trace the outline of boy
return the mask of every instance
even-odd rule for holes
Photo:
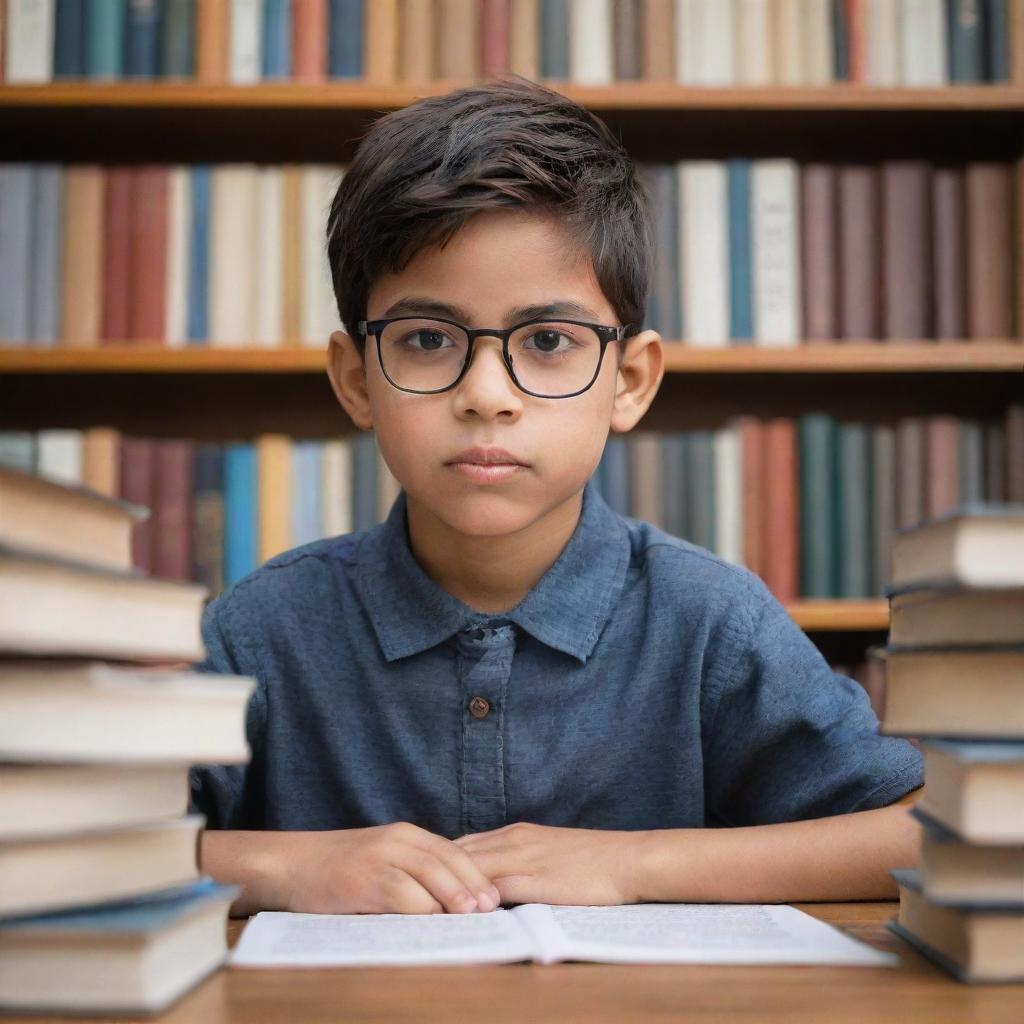
[[[899,802],[923,781],[920,756],[909,742],[881,737],[863,690],[830,668],[757,577],[650,525],[616,516],[588,483],[609,432],[633,429],[651,404],[664,373],[660,337],[642,326],[652,255],[650,212],[632,160],[599,121],[572,101],[519,78],[423,100],[380,119],[363,140],[331,206],[328,252],[344,332],[331,336],[327,368],[336,397],[359,429],[374,429],[384,457],[404,489],[385,523],[369,531],[319,541],[277,556],[210,605],[204,618],[205,669],[252,674],[259,682],[247,716],[253,759],[247,767],[195,770],[192,806],[208,815],[201,867],[216,878],[245,884],[235,913],[266,909],[343,913],[487,912],[500,903],[613,904],[646,901],[770,901],[891,897],[889,870],[915,861],[916,832]]]

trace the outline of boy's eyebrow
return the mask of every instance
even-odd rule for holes
[[[457,306],[424,296],[406,296],[393,303],[384,313],[382,318],[410,315],[436,316],[457,321],[468,326],[472,318],[468,312]],[[508,325],[544,317],[557,317],[580,318],[592,321],[597,320],[597,313],[575,300],[552,300],[548,303],[513,307],[506,312],[505,320]]]

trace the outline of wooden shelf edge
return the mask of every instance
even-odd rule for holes
[[[788,349],[751,346],[706,348],[674,342],[665,343],[666,372],[670,374],[843,374],[854,373],[883,374],[963,372],[978,373],[1024,372],[1024,344],[1017,341],[954,343],[847,343],[807,344]],[[325,373],[326,346],[267,348],[120,346],[42,349],[0,345],[0,374],[86,373]]]
[[[786,607],[789,614],[800,627],[807,631],[887,631],[889,627],[889,609],[887,600],[882,598],[867,600],[846,600],[806,599],[788,603]]]
[[[618,82],[608,85],[586,85],[547,80],[543,83],[595,110],[819,111],[861,111],[865,112],[916,111],[960,112],[983,111],[1024,112],[1024,88],[1007,84],[948,86],[932,88],[880,87],[843,83],[817,87],[792,86],[748,87],[697,87],[668,82]],[[479,81],[451,80],[385,84],[360,81],[330,80],[326,82],[265,82],[248,85],[212,85],[193,81],[99,82],[64,81],[44,84],[0,84],[0,107],[215,108],[278,108],[301,109],[336,108],[371,111],[399,108],[421,97],[441,94]]]

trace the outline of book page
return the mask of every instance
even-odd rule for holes
[[[442,965],[514,962],[533,959],[532,940],[509,910],[498,909],[488,913],[408,915],[396,914],[328,915],[262,911],[249,921],[229,959],[229,964],[242,967],[301,966],[381,966],[423,964]]]
[[[633,963],[897,965],[894,954],[883,953],[794,908],[772,905],[686,904],[639,904],[607,907],[547,906],[552,926],[543,942],[545,963],[564,959]],[[533,915],[530,921],[536,929],[538,915]]]

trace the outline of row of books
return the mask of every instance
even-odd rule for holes
[[[666,338],[703,346],[756,345],[782,347],[847,339],[1008,339],[1021,336],[1024,325],[1024,238],[1013,211],[1024,204],[1024,164],[978,163],[954,168],[904,160],[873,166],[735,159],[642,165],[659,231],[648,320]],[[90,347],[111,344],[236,347],[322,346],[340,325],[325,249],[328,210],[344,169],[336,165],[95,165],[0,164],[0,341],[34,347]]]
[[[912,417],[886,424],[841,423],[823,414],[763,421],[744,415],[715,430],[635,433],[610,437],[593,481],[614,510],[649,522],[759,573],[778,598],[862,598],[880,594],[889,575],[889,538],[893,531],[967,502],[1024,500],[1024,406],[1013,406],[1004,421],[959,420],[951,416]],[[215,594],[280,552],[320,538],[368,529],[384,519],[400,490],[370,432],[329,439],[294,439],[279,433],[227,444],[123,437],[111,429],[0,434],[0,461],[49,477],[87,485],[154,509],[152,520],[135,528],[134,564],[164,577],[199,580]]]
[[[1024,981],[1024,630],[1024,504],[975,504],[895,536],[890,596],[891,626],[886,661],[883,732],[919,738],[925,757],[925,791],[912,809],[921,826],[919,868],[893,872],[900,886],[900,908],[892,929],[937,963],[964,981]]]
[[[186,667],[204,657],[200,621],[206,590],[200,586],[139,575],[131,565],[131,529],[146,511],[88,490],[0,466],[0,586],[5,600],[0,622],[0,944],[0,1007],[6,1010],[114,1014],[153,1012],[162,1009],[226,960],[226,915],[239,890],[200,876],[196,855],[203,816],[189,813],[191,764],[244,764],[249,758],[244,715],[255,681],[241,676],[194,673]]]
[[[1011,18],[1022,15],[1014,0],[462,0],[241,0],[195,5],[194,0],[7,0],[6,79],[11,82],[48,82],[56,79],[185,78],[242,84],[271,80],[317,81],[362,78],[375,82],[473,79],[513,72],[529,77],[596,85],[642,79],[698,85],[821,85],[843,81],[885,86],[1009,81],[1011,73]]]

